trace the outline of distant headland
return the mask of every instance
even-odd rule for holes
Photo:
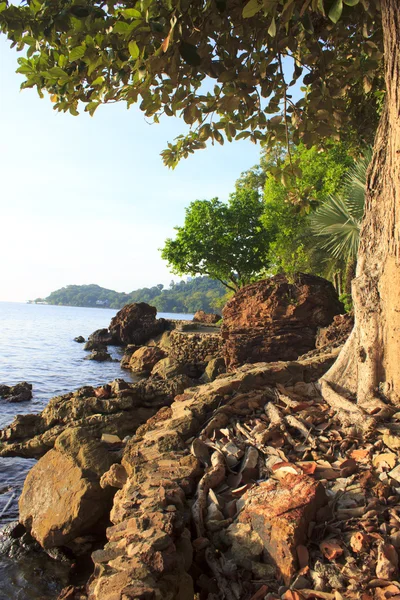
[[[69,285],[52,292],[49,296],[28,301],[32,304],[42,304],[81,307],[90,307],[119,309],[128,304],[135,302],[146,302],[156,307],[158,312],[185,313],[193,313],[200,309],[209,312],[217,312],[224,303],[224,298],[226,294],[226,288],[219,282],[204,276],[190,279],[186,281],[176,282],[172,281],[167,289],[161,283],[150,288],[143,288],[127,293],[107,289],[95,284],[85,285]]]

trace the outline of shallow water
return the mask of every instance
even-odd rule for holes
[[[0,302],[0,384],[11,385],[25,380],[33,385],[33,400],[21,403],[7,403],[0,399],[0,429],[12,422],[16,414],[37,413],[43,409],[50,398],[76,389],[85,385],[101,385],[119,377],[129,380],[129,372],[120,368],[119,362],[100,362],[84,360],[87,353],[83,349],[83,345],[72,341],[79,335],[86,337],[96,329],[106,327],[117,311],[108,309],[66,307]],[[49,577],[44,576],[49,560],[39,556],[16,562],[0,556],[0,600],[42,600],[58,597],[58,579],[49,573]],[[27,473],[36,461],[20,458],[0,458],[0,526],[18,518],[18,499]],[[190,319],[191,315],[166,314],[160,313],[159,317],[178,319]],[[110,352],[115,359],[121,356],[121,349],[109,347]],[[52,561],[60,575],[63,567]]]

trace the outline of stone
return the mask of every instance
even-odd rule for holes
[[[122,441],[119,436],[111,434],[105,433],[103,433],[101,437],[101,441],[107,444],[121,444]]]
[[[107,351],[107,346],[105,343],[94,340],[89,339],[85,344],[84,346],[84,350],[89,351]]]
[[[150,347],[147,346],[143,346],[133,353],[130,360],[129,367],[134,373],[139,374],[150,374],[154,367],[159,361],[165,357],[164,351],[159,348],[154,346]]]
[[[55,447],[37,462],[27,475],[19,502],[20,521],[40,544],[45,549],[63,545],[86,532],[109,512],[111,497],[109,491],[101,489],[99,481],[101,476],[118,459],[115,454],[106,450],[98,439],[91,437],[90,430],[76,427],[65,430],[56,440]]]
[[[90,355],[86,356],[84,360],[93,360],[101,362],[112,361],[113,361],[112,357],[111,356],[108,352],[100,350],[94,350]]]
[[[219,375],[226,372],[225,359],[222,357],[218,357],[210,360],[207,365],[204,373],[201,379],[206,383],[213,381]]]
[[[118,343],[124,345],[130,344],[141,345],[161,333],[166,329],[166,321],[163,319],[156,319],[157,309],[145,303],[132,303],[122,308],[111,321],[109,328],[110,335]]]
[[[270,560],[276,567],[285,584],[289,584],[298,567],[296,548],[300,545],[305,545],[309,526],[314,519],[318,510],[327,503],[327,498],[322,484],[307,476],[290,474],[279,481],[271,480],[263,482],[247,491],[243,497],[243,507],[239,517],[239,523],[250,525],[253,531],[257,533],[261,540]]]
[[[111,466],[109,470],[103,474],[100,480],[100,484],[102,488],[111,487],[122,489],[126,482],[127,478],[127,474],[125,468],[120,464],[116,463]]]
[[[9,402],[22,402],[27,401],[32,399],[32,385],[26,382],[22,382],[12,386],[0,385],[0,397]]]
[[[112,335],[107,328],[103,328],[95,331],[91,334],[90,334],[88,338],[88,342],[95,342],[106,345],[110,345],[115,344],[115,340]]]
[[[78,343],[83,343],[85,342],[85,338],[82,336],[78,336],[74,338],[74,341]]]
[[[347,314],[342,314],[334,316],[333,321],[330,325],[319,329],[316,339],[316,348],[322,348],[326,346],[332,347],[336,347],[345,343],[349,336],[354,326],[354,313],[349,313]]]
[[[219,314],[211,313],[207,313],[202,310],[198,310],[195,314],[192,321],[205,324],[214,324],[218,323],[221,319],[222,318]]]
[[[185,364],[181,363],[171,357],[163,358],[156,363],[151,372],[151,376],[157,376],[163,379],[168,379],[177,375],[184,374],[188,370],[185,368]]]
[[[268,279],[246,286],[238,291],[223,309],[223,323],[221,332],[225,342],[224,353],[227,369],[231,370],[246,363],[269,362],[284,360],[293,360],[315,348],[317,332],[319,328],[329,325],[336,314],[343,313],[344,309],[332,284],[324,279],[316,276],[301,273],[296,275],[292,283],[283,275],[277,275]]]

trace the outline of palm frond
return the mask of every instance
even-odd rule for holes
[[[315,212],[310,218],[311,228],[315,236],[321,238],[319,246],[335,258],[347,260],[357,256],[360,228],[364,211],[366,176],[367,169],[373,152],[369,149],[362,158],[357,161],[347,174],[340,195],[329,197]]]

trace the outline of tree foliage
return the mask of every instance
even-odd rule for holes
[[[250,282],[252,278],[267,266],[267,256],[269,244],[269,238],[260,221],[263,210],[263,203],[257,191],[244,187],[232,194],[227,204],[220,201],[217,198],[192,202],[187,209],[184,226],[175,228],[177,232],[175,239],[167,239],[161,257],[166,260],[174,272],[179,275],[187,274],[191,275],[204,274],[220,281],[228,288],[234,291]]]
[[[211,0],[193,2],[186,0],[129,0],[118,2],[107,0],[28,0],[18,5],[0,2],[0,27],[19,50],[24,50],[27,56],[19,58],[18,72],[27,78],[21,87],[36,87],[40,95],[45,90],[50,94],[56,110],[78,114],[81,106],[92,115],[100,104],[123,101],[129,106],[137,102],[146,116],[157,121],[162,114],[181,116],[191,129],[188,133],[177,138],[163,153],[164,161],[173,168],[179,159],[210,143],[245,138],[270,144],[288,141],[290,135],[296,145],[301,140],[309,147],[318,141],[354,131],[369,142],[377,123],[377,110],[382,102],[382,36],[378,0]],[[295,102],[292,97],[290,87],[302,83],[304,96]]]
[[[225,295],[226,291],[223,285],[206,277],[198,277],[188,281],[172,282],[169,288],[165,289],[163,285],[159,284],[150,288],[143,288],[127,293],[110,290],[94,284],[88,285],[69,285],[53,292],[43,300],[39,298],[34,301],[46,302],[53,305],[112,308],[119,309],[128,304],[135,302],[146,302],[156,307],[159,312],[184,313],[193,313],[200,309],[211,313],[219,308],[221,300]]]

